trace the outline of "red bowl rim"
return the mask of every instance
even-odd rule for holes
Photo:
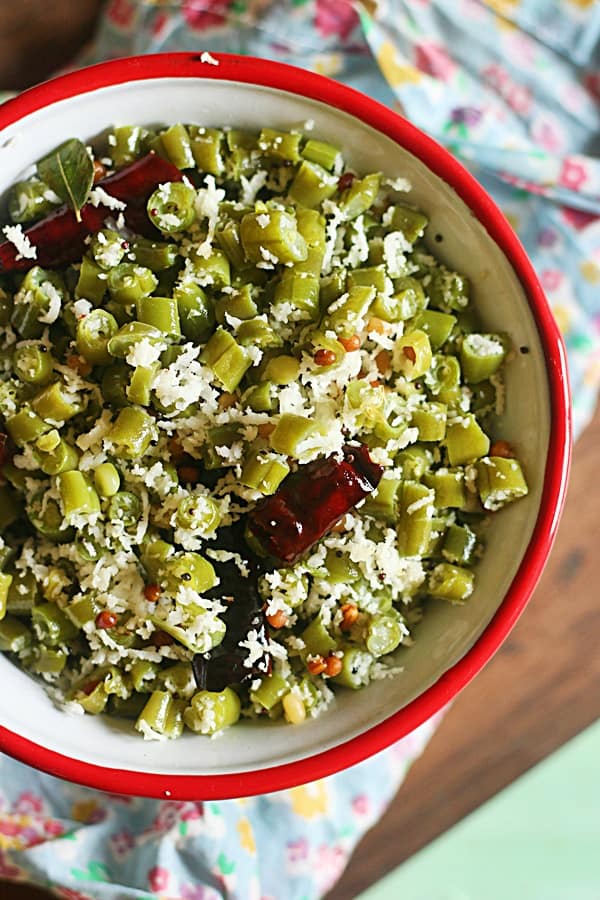
[[[405,736],[445,706],[475,676],[502,644],[526,605],[538,581],[554,541],[565,496],[571,456],[571,411],[565,346],[542,289],[522,245],[501,211],[467,170],[441,146],[395,112],[363,94],[330,79],[290,65],[249,57],[215,53],[216,65],[205,62],[200,53],[169,53],[119,59],[72,72],[31,88],[0,107],[0,130],[52,103],[123,82],[162,78],[201,78],[236,81],[265,86],[314,99],[348,113],[391,138],[421,160],[462,198],[509,260],[524,289],[535,318],[546,361],[550,397],[551,427],[543,491],[538,518],[522,563],[499,609],[472,648],[430,687],[402,709],[369,730],[333,748],[299,760],[264,769],[219,775],[167,775],[114,769],[80,761],[48,749],[0,726],[0,749],[27,764],[63,778],[109,792],[161,798],[186,799],[225,799],[281,790],[336,773],[375,754]]]

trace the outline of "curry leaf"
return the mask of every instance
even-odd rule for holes
[[[37,163],[37,173],[40,179],[44,182],[64,201],[72,207],[79,222],[80,220],[80,209],[84,205],[93,182],[94,173],[93,164],[84,144],[79,140],[75,138],[66,141]]]

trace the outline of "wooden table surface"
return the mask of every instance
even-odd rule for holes
[[[481,674],[462,692],[380,823],[364,838],[340,882],[328,896],[328,900],[349,900],[432,840],[600,716],[600,606],[596,565],[600,535],[600,481],[597,470],[600,457],[600,410],[576,446],[566,508],[550,562],[531,602],[509,639]],[[17,4],[0,3],[0,89],[19,89],[38,81],[69,60],[70,56],[90,35],[103,0],[22,0]],[[33,889],[0,883],[1,900],[41,900],[48,895]]]

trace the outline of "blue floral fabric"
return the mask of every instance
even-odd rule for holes
[[[399,110],[458,156],[500,204],[527,249],[565,336],[573,388],[576,431],[584,427],[594,407],[600,374],[600,3],[589,0],[277,0],[109,0],[96,38],[82,63],[133,54],[173,50],[202,50],[248,53],[303,66],[341,80]],[[0,756],[0,878],[43,884],[67,900],[174,900],[314,900],[324,894],[340,875],[355,844],[380,815],[436,727],[433,719],[389,750],[337,776],[273,795],[221,802],[178,802],[119,797],[72,785]]]

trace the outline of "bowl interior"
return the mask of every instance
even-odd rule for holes
[[[523,290],[507,259],[454,191],[410,153],[363,122],[324,103],[277,90],[239,82],[182,78],[160,78],[107,87],[53,104],[30,115],[4,131],[0,151],[0,195],[36,160],[70,135],[88,139],[115,124],[194,122],[219,126],[294,128],[313,119],[313,136],[339,144],[351,165],[362,171],[380,170],[391,177],[405,176],[413,186],[408,197],[430,216],[429,236],[436,256],[471,278],[475,303],[488,330],[508,331],[517,352],[506,373],[508,403],[496,435],[516,444],[530,484],[530,496],[497,515],[488,531],[487,552],[478,568],[476,592],[463,608],[433,603],[418,629],[415,647],[397,652],[397,665],[404,667],[401,674],[375,683],[360,692],[339,691],[335,703],[323,717],[296,727],[245,723],[210,741],[190,734],[168,745],[142,741],[129,725],[105,718],[69,716],[54,707],[40,686],[0,655],[2,722],[6,728],[47,748],[88,763],[139,772],[190,775],[214,775],[260,769],[305,758],[346,741],[389,717],[429,687],[472,646],[493,616],[516,573],[532,533],[538,513],[549,439],[550,413],[546,369],[539,336]]]

